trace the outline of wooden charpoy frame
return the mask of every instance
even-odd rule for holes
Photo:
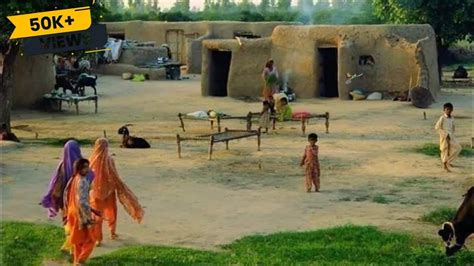
[[[230,141],[248,137],[257,136],[257,141],[258,151],[260,151],[261,141],[261,134],[260,130],[232,130],[225,128],[226,131],[217,133],[197,136],[193,137],[181,137],[178,133],[176,137],[177,139],[177,146],[178,158],[182,158],[181,153],[181,142],[186,141],[192,140],[197,141],[209,141],[208,156],[208,160],[212,160],[213,148],[215,143],[224,142],[226,143],[226,150],[228,150]]]
[[[260,112],[250,112],[245,116],[216,116],[216,118],[211,118],[201,119],[188,116],[181,113],[178,114],[178,118],[180,122],[180,126],[185,133],[184,119],[187,119],[197,121],[206,121],[210,122],[211,130],[214,130],[214,124],[217,124],[217,129],[220,134],[221,130],[221,120],[246,120],[246,130],[251,132],[253,122],[251,120],[260,117]],[[330,117],[329,112],[326,112],[322,114],[312,114],[308,117],[300,118],[292,118],[291,120],[283,121],[284,122],[288,122],[297,121],[301,122],[301,130],[303,135],[306,136],[306,128],[308,124],[310,119],[315,118],[325,118],[325,127],[326,133],[329,133],[329,121]],[[276,127],[277,119],[278,115],[273,115],[269,118],[272,120],[272,129],[276,131]]]
[[[277,121],[277,119],[278,115],[273,115],[270,117],[272,121],[272,129],[276,131],[276,122],[281,123],[288,122],[297,121],[301,122],[301,130],[303,135],[305,136],[306,134],[306,127],[308,124],[310,119],[315,118],[324,118],[325,120],[325,127],[326,133],[329,133],[329,112],[325,112],[324,114],[312,114],[311,113],[309,117],[297,118],[293,118],[290,120],[286,120],[282,122]],[[260,117],[260,113],[256,113],[248,112],[250,113],[246,116],[255,118]],[[247,129],[251,131],[252,125],[252,121],[251,119],[247,119]]]

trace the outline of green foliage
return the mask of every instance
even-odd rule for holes
[[[415,149],[416,152],[430,156],[439,156],[440,154],[439,146],[438,144],[428,143],[422,146]],[[463,147],[461,151],[460,156],[465,157],[472,157],[474,156],[474,152],[473,149]]]
[[[158,9],[144,8],[148,12],[140,13],[134,8],[129,8],[124,12],[120,10],[118,15],[114,12],[105,16],[106,21],[148,20],[155,21],[214,21],[218,20],[239,21],[253,22],[258,21],[296,21],[306,24],[376,24],[382,22],[374,14],[371,2],[373,0],[351,1],[340,1],[337,8],[331,8],[325,4],[318,4],[314,6],[312,0],[300,0],[297,7],[291,7],[291,0],[265,0],[260,2],[257,7],[252,1],[244,0],[236,2],[228,0],[219,0],[215,1],[209,0],[204,0],[204,10],[195,12],[189,10],[185,0],[179,0],[171,10],[164,12]],[[149,15],[151,11],[155,15]]]
[[[450,221],[454,218],[455,215],[457,210],[453,208],[445,207],[440,207],[422,216],[420,220],[426,222],[431,223],[437,225],[441,225],[443,222]]]
[[[2,265],[41,265],[44,258],[45,259],[66,259],[59,249],[59,248],[64,240],[64,230],[56,226],[48,225],[40,225],[23,222],[0,222],[0,258],[2,262]]]
[[[371,226],[353,226],[349,225],[329,229],[306,232],[288,232],[262,236],[258,235],[243,238],[223,247],[223,251],[217,252],[158,246],[138,246],[122,248],[116,251],[90,259],[87,265],[190,265],[194,264],[229,265],[305,265],[310,264],[333,265],[366,264],[385,265],[454,265],[466,265],[474,260],[474,252],[462,251],[452,258],[448,258],[444,255],[442,244],[428,240],[416,238],[406,234],[383,232]],[[18,222],[1,222],[0,255],[3,259],[4,265],[41,265],[42,260],[49,259],[55,260],[66,259],[59,251],[63,238],[64,231],[59,227]]]
[[[373,0],[375,14],[385,22],[400,24],[430,24],[435,30],[437,37],[437,42],[440,47],[447,47],[457,40],[461,40],[467,37],[474,38],[474,32],[474,1],[470,0]]]

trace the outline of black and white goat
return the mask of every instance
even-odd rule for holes
[[[95,75],[90,75],[85,73],[81,73],[83,74],[80,74],[77,80],[77,82],[75,86],[75,90],[82,96],[86,95],[85,94],[85,87],[92,87],[94,91],[94,95],[97,95],[97,91],[96,86],[97,76]]]
[[[131,136],[127,127],[133,125],[131,124],[127,124],[118,129],[118,134],[120,134],[123,136],[122,139],[122,143],[120,147],[123,148],[150,148],[150,145],[145,139],[137,137]]]

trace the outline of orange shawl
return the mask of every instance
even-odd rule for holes
[[[127,212],[132,218],[140,223],[144,216],[144,212],[135,195],[124,183],[119,176],[112,158],[108,154],[108,141],[104,137],[96,140],[93,152],[90,158],[90,165],[95,174],[95,177],[92,183],[91,196],[92,202],[96,199],[103,200],[116,191],[119,200]]]

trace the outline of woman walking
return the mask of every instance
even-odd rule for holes
[[[133,192],[126,186],[119,176],[113,160],[108,153],[108,142],[104,137],[96,140],[93,152],[90,159],[91,167],[95,174],[94,180],[92,184],[91,201],[91,206],[102,214],[102,217],[98,219],[94,227],[94,234],[97,241],[95,245],[100,245],[103,238],[102,229],[102,223],[105,219],[108,224],[111,239],[117,238],[116,231],[117,209],[117,198],[123,206],[128,214],[135,220],[140,223],[143,217],[144,212]]]
[[[63,211],[63,203],[64,201],[63,196],[65,188],[68,182],[72,176],[74,172],[73,164],[77,160],[82,158],[81,152],[79,144],[76,140],[69,140],[64,144],[63,154],[62,158],[52,176],[46,193],[43,197],[41,204],[43,207],[48,209],[48,216],[51,218],[55,217],[59,211]],[[87,174],[87,178],[90,182],[94,178],[94,174],[90,170]]]

